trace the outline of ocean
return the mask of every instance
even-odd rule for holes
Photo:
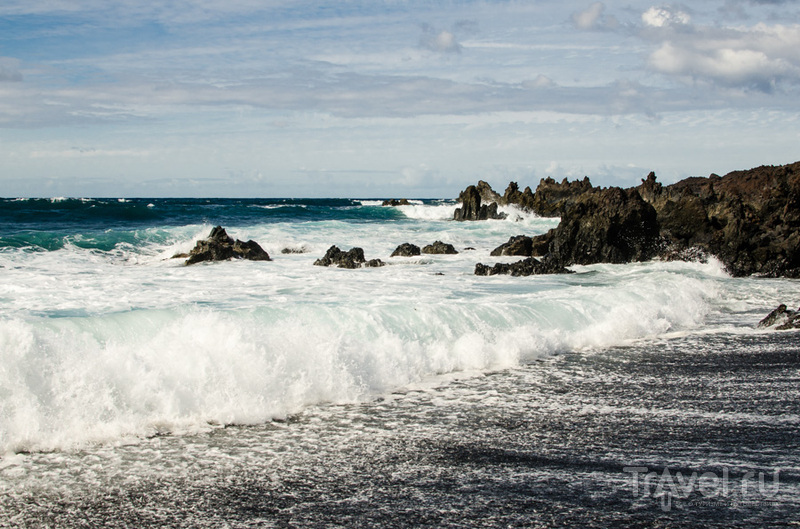
[[[680,527],[763,527],[800,525],[800,344],[798,332],[758,329],[756,323],[780,303],[800,306],[798,280],[730,277],[719,262],[652,262],[571,267],[575,274],[522,277],[473,275],[475,263],[513,262],[519,258],[488,255],[513,235],[541,235],[559,222],[507,207],[507,220],[453,222],[454,200],[414,200],[408,206],[386,207],[378,200],[326,199],[50,199],[0,199],[0,527]],[[187,266],[171,256],[189,250],[219,224],[234,238],[257,241],[274,260],[214,262]],[[349,270],[312,265],[332,245],[363,248],[366,259],[383,259],[387,266]],[[454,245],[459,254],[389,257],[405,241],[421,247],[438,240]]]

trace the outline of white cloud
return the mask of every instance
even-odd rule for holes
[[[523,81],[522,85],[526,88],[553,88],[557,86],[557,83],[547,76],[540,74],[535,78],[536,79]]]
[[[772,26],[761,23],[751,28],[728,30],[704,27],[696,28],[691,32],[662,43],[649,57],[648,64],[655,71],[688,79],[694,82],[709,82],[727,86],[750,88],[770,91],[782,83],[792,86],[800,85],[800,25],[788,26],[776,25]]]
[[[664,27],[676,25],[688,25],[691,21],[690,15],[682,11],[669,7],[650,7],[647,11],[642,14],[642,20],[646,25],[654,27]]]
[[[572,19],[576,27],[580,29],[591,29],[599,20],[605,8],[604,4],[601,2],[595,2],[589,6],[586,10],[573,13]]]
[[[618,26],[618,22],[615,17],[604,15],[606,7],[602,2],[593,2],[587,9],[573,13],[571,17],[573,25],[577,28],[582,30],[599,29],[611,29]]]
[[[438,31],[429,26],[423,26],[423,34],[420,40],[420,46],[424,48],[432,51],[448,53],[461,53],[461,46],[452,32],[445,30]]]

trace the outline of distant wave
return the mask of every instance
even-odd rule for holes
[[[405,216],[410,219],[429,220],[452,220],[454,210],[456,206],[453,204],[433,204],[429,205],[421,204],[410,204],[412,205],[393,206]]]

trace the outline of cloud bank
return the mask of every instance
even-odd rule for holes
[[[648,59],[648,66],[657,72],[685,79],[691,82],[709,83],[727,87],[736,87],[770,92],[776,89],[795,90],[800,84],[800,25],[771,25],[760,23],[750,28],[721,29],[710,27],[698,27],[687,33],[680,33],[664,40]]]
[[[232,175],[261,175],[258,179],[236,178],[251,192],[260,186],[299,196],[310,192],[333,195],[371,183],[369,188],[435,194],[435,185],[456,187],[487,175],[539,178],[556,168],[560,174],[598,174],[612,182],[613,171],[628,178],[647,167],[678,176],[746,167],[750,164],[791,162],[800,157],[792,140],[800,135],[800,13],[797,2],[757,0],[716,0],[688,5],[639,1],[517,2],[473,0],[451,3],[377,1],[187,0],[168,4],[127,0],[7,0],[0,5],[0,158],[5,162],[0,182],[7,189],[40,179],[52,184],[84,181],[83,190],[104,181],[103,193],[113,193],[113,183],[169,182],[169,192],[179,194],[181,181],[220,184],[209,192],[225,191],[224,181]]]

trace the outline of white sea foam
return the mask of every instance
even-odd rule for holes
[[[452,220],[456,209],[462,205],[454,201],[441,201],[441,202],[430,204],[414,204],[403,206],[397,206],[397,209],[402,212],[405,216],[411,219],[444,221],[445,220]],[[536,222],[542,220],[542,217],[532,212],[520,208],[515,205],[505,205],[498,207],[498,212],[505,214],[505,218],[501,221],[521,226],[529,225]],[[547,220],[554,222],[553,226],[558,223],[558,218],[551,218]],[[498,220],[488,220],[489,223],[498,222]]]
[[[249,206],[254,208],[271,210],[273,209],[292,208],[296,208],[307,209],[309,206],[302,204],[296,204],[288,203],[286,204],[275,204],[257,205]]]
[[[360,199],[356,201],[363,206],[383,206],[385,200],[376,200]],[[417,199],[405,199],[412,205],[423,205],[425,201]]]
[[[396,206],[397,209],[403,213],[403,215],[411,219],[428,220],[451,220],[453,217],[453,212],[457,206],[454,204],[438,204],[432,205],[416,204],[412,203],[411,205]]]
[[[119,243],[113,251],[99,251],[69,244],[57,251],[43,252],[6,248],[0,256],[0,452],[65,448],[95,441],[109,442],[166,431],[202,429],[214,424],[259,422],[293,413],[310,404],[364,400],[442,374],[503,368],[561,351],[603,347],[707,327],[716,320],[727,326],[738,311],[763,310],[778,296],[796,300],[800,286],[769,280],[731,280],[714,261],[707,264],[662,262],[574,267],[578,274],[522,278],[473,276],[474,263],[516,260],[489,256],[489,251],[513,235],[543,233],[558,221],[530,216],[521,221],[455,222],[443,219],[397,223],[299,222],[227,227],[231,237],[258,240],[275,260],[271,262],[240,261],[187,266],[169,256],[188,249],[210,232],[211,224],[141,230],[136,235],[142,244]],[[343,270],[312,266],[332,243],[344,249],[360,245],[368,258],[381,258],[390,265],[377,269]],[[423,246],[438,239],[456,245],[459,255],[388,258],[402,241]],[[442,211],[453,204],[403,206],[411,211]],[[282,255],[283,247],[305,247],[309,253]]]
[[[543,218],[531,211],[528,211],[513,204],[503,205],[498,207],[498,211],[501,213],[505,213],[507,222],[518,222],[527,223]],[[550,217],[553,220],[557,223],[559,219]]]
[[[607,346],[676,329],[697,326],[709,311],[709,300],[718,295],[716,282],[650,269],[657,265],[641,266],[627,287],[612,277],[616,271],[594,271],[593,285],[569,276],[519,283],[520,278],[479,278],[463,275],[444,280],[414,267],[389,267],[373,270],[347,271],[314,267],[297,273],[287,267],[273,271],[250,262],[169,269],[168,279],[143,284],[137,299],[132,278],[116,287],[106,283],[108,302],[96,302],[95,315],[75,304],[61,303],[61,310],[72,317],[11,317],[0,320],[0,348],[3,368],[0,372],[0,451],[58,449],[95,441],[110,442],[129,436],[207,428],[209,424],[258,422],[293,413],[307,405],[322,402],[349,402],[380,394],[442,373],[503,368],[558,351]],[[183,290],[168,290],[168,283],[181,282]],[[246,277],[248,289],[231,290]],[[84,302],[102,294],[99,289],[83,297]],[[394,285],[396,292],[386,292],[386,285]]]

